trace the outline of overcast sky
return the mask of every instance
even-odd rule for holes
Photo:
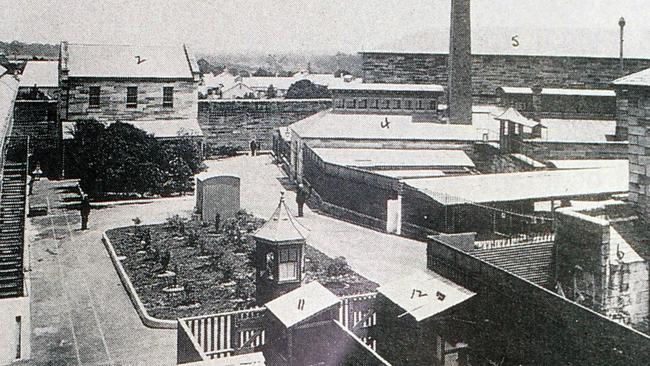
[[[54,1],[0,0],[0,39],[55,43],[65,39],[74,42],[105,43],[137,43],[156,44],[183,42],[190,44],[198,51],[240,51],[253,50],[265,52],[352,52],[380,48],[400,42],[408,49],[408,38],[413,34],[443,35],[449,24],[449,0],[357,0],[335,1],[256,0],[242,1],[198,0],[165,1],[161,0],[58,0]],[[472,17],[473,37],[477,39],[482,28],[505,28],[510,33],[534,34],[538,38],[545,39],[540,29],[554,29],[549,37],[563,45],[569,53],[581,53],[586,43],[598,43],[598,36],[584,37],[582,29],[590,28],[598,35],[606,34],[606,52],[617,56],[618,17],[626,17],[626,54],[650,56],[650,46],[642,43],[649,38],[647,17],[650,12],[650,1],[644,0],[472,0]],[[505,34],[503,39],[489,41],[510,45],[510,39]],[[574,43],[577,51],[571,52]]]

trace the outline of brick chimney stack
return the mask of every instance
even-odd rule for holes
[[[471,70],[472,61],[471,52],[470,0],[451,0],[450,45],[448,67],[448,111],[450,124],[472,124],[472,93]]]

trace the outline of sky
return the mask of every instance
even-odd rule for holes
[[[30,42],[57,43],[62,40],[87,43],[162,44],[185,42],[198,52],[286,52],[309,53],[355,52],[400,46],[406,49],[432,46],[435,50],[447,48],[450,0],[301,0],[250,0],[246,1],[204,0],[94,0],[0,0],[0,41],[18,40]],[[629,56],[650,56],[650,44],[646,48],[642,41],[650,36],[650,25],[645,25],[650,11],[650,1],[644,0],[472,0],[473,47],[479,51],[512,47],[511,37],[517,35],[522,47],[510,51],[532,53],[548,53],[544,48],[570,54],[592,53],[618,55],[618,18],[626,17],[626,49]]]

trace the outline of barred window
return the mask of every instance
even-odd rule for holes
[[[100,106],[100,92],[101,90],[99,86],[90,86],[89,89],[89,108],[99,108]]]
[[[163,107],[169,108],[173,108],[173,87],[163,87]]]
[[[132,87],[127,87],[127,96],[126,107],[129,108],[136,108],[138,103],[137,99],[138,89],[136,86],[130,86]]]

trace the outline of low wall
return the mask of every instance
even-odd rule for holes
[[[106,233],[103,233],[102,240],[117,272],[121,282],[134,306],[135,309],[144,325],[151,328],[166,329],[177,329],[177,321],[158,319],[150,316],[147,312],[134,287],[120,261],[111,242]]]
[[[565,159],[628,159],[628,142],[622,142],[583,143],[565,142],[529,141],[525,141],[519,145],[519,150],[522,154],[539,161],[543,161],[556,159],[560,160]]]
[[[276,99],[266,100],[198,100],[198,122],[205,135],[208,146],[214,148],[219,146],[232,145],[240,149],[248,150],[251,139],[255,138],[262,150],[271,150],[273,143],[273,133],[277,128],[287,126],[323,110],[331,108],[332,103],[330,99]]]

